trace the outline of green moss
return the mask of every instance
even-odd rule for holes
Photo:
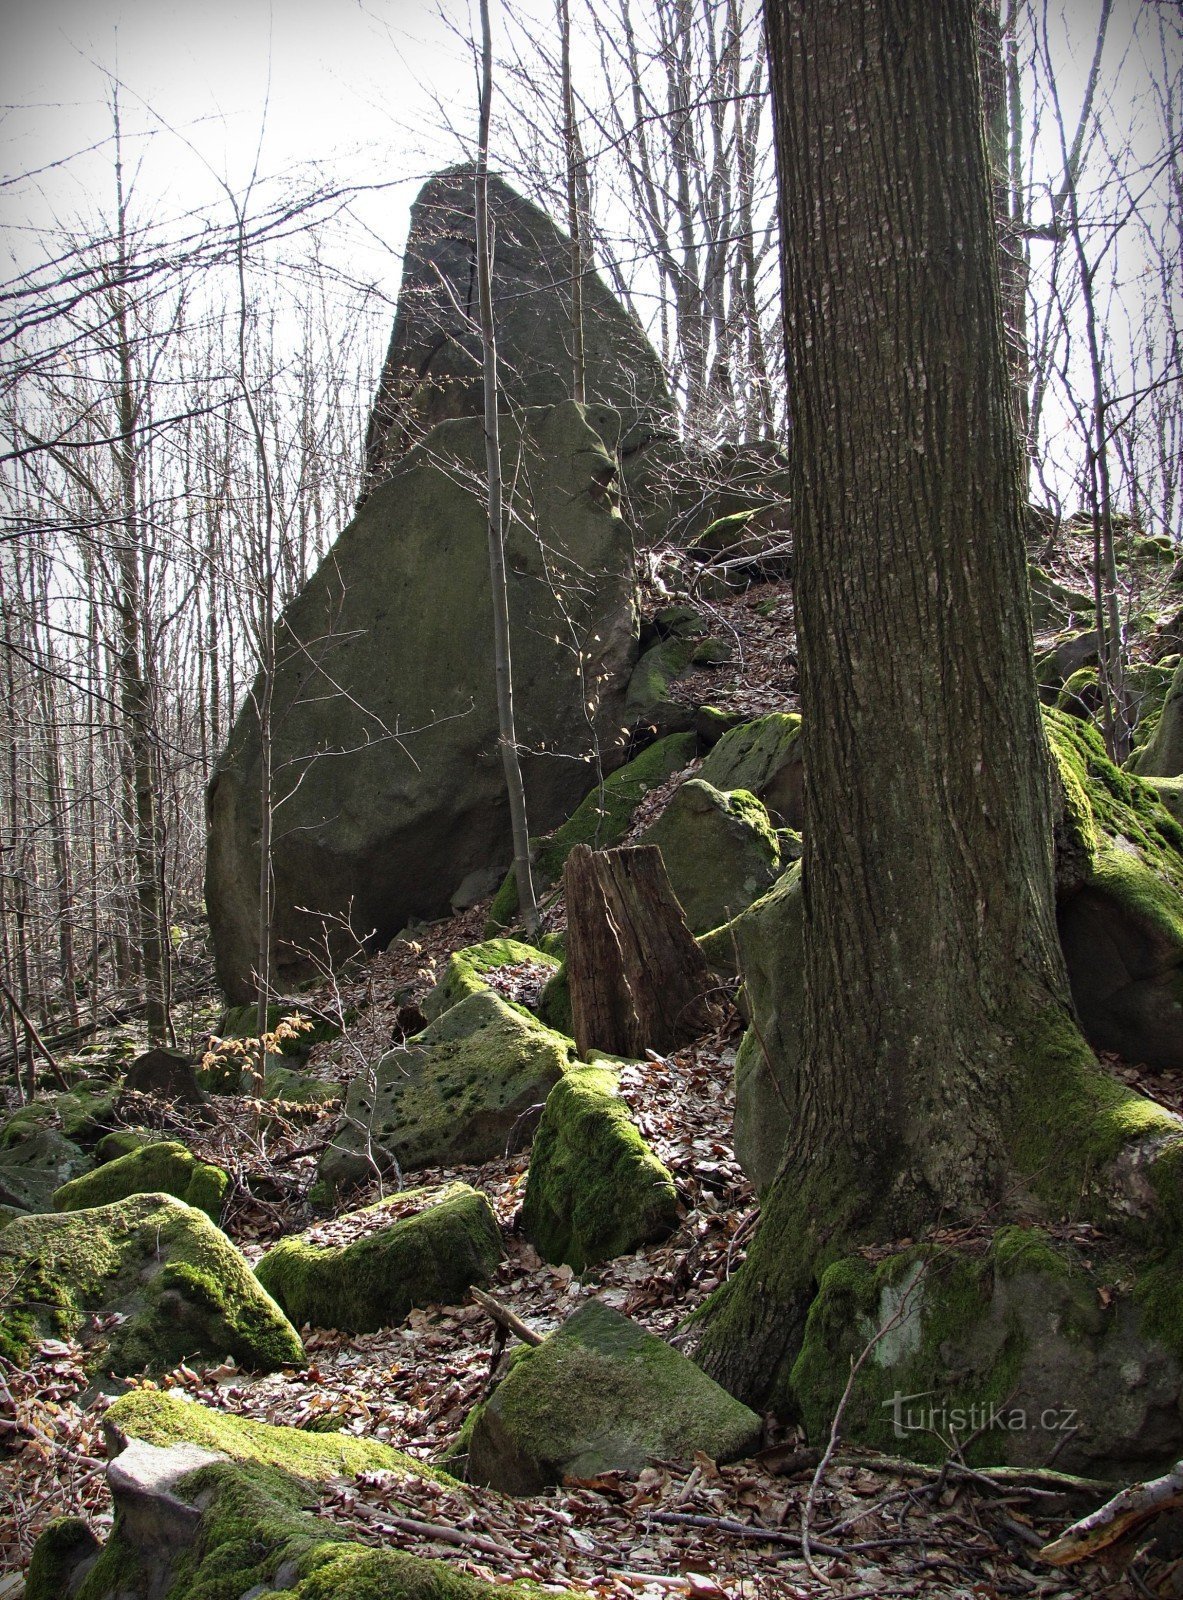
[[[230,1179],[224,1169],[199,1161],[182,1143],[169,1141],[145,1145],[107,1162],[96,1170],[71,1180],[56,1191],[53,1197],[53,1208],[60,1213],[107,1205],[135,1194],[163,1193],[172,1195],[203,1211],[217,1223]]]
[[[1098,672],[1095,667],[1084,667],[1073,673],[1062,686],[1057,696],[1056,705],[1059,710],[1078,717],[1089,716],[1099,701],[1099,683]]]
[[[1038,1272],[1050,1278],[1067,1278],[1071,1270],[1064,1255],[1054,1247],[1047,1234],[1037,1228],[1015,1225],[999,1229],[994,1236],[991,1247],[992,1257],[997,1271],[1006,1279],[1022,1272]]]
[[[704,760],[699,776],[721,791],[746,790],[779,809],[775,802],[767,798],[787,768],[798,756],[802,717],[794,713],[771,713],[746,722],[724,734]]]
[[[535,864],[535,887],[540,891],[558,881],[571,848],[580,843],[599,849],[616,847],[626,835],[637,807],[646,794],[694,759],[698,746],[694,734],[674,734],[657,742],[614,773],[587,795],[568,821],[545,838],[532,842]],[[492,902],[487,931],[494,934],[511,923],[518,911],[517,885],[511,870]]]
[[[781,867],[779,845],[765,806],[746,790],[723,793],[698,777],[681,784],[658,820],[642,836],[641,842],[659,846],[669,880],[693,933],[702,934],[757,900],[773,883]]]
[[[244,1366],[265,1371],[304,1360],[299,1337],[258,1283],[238,1251],[202,1212],[164,1194],[138,1195],[97,1209],[21,1218],[0,1234],[0,1303],[13,1311],[31,1313],[39,1329],[91,1337],[90,1364],[93,1370],[127,1374],[143,1369],[167,1370],[183,1359],[233,1357]],[[93,1336],[87,1332],[91,1313],[116,1313],[124,1319]],[[43,1274],[36,1296],[30,1296],[27,1286],[34,1263]]]
[[[564,1035],[571,1037],[574,1032],[568,969],[565,960],[553,974],[544,987],[539,1000],[538,1015],[545,1025]]]
[[[160,1135],[132,1129],[117,1129],[103,1136],[94,1147],[94,1155],[96,1160],[101,1163],[114,1161],[120,1157],[130,1154],[155,1141]]]
[[[504,937],[497,937],[454,953],[449,960],[443,976],[423,1001],[423,1012],[429,1023],[465,998],[488,987],[485,979],[487,974],[500,968],[530,962],[557,968],[558,961],[540,951],[537,947]]]
[[[522,1214],[522,1226],[547,1261],[570,1264],[577,1272],[666,1236],[677,1226],[677,1201],[672,1179],[641,1136],[617,1090],[617,1074],[603,1066],[583,1066],[570,1069],[549,1095],[533,1145]]]
[[[109,1129],[113,1119],[118,1088],[105,1079],[85,1079],[76,1084],[69,1090],[41,1097],[20,1108],[9,1117],[0,1133],[0,1150],[12,1148],[42,1129],[58,1129],[65,1138],[88,1149]]]
[[[24,1588],[25,1600],[62,1600],[69,1592],[68,1583],[79,1563],[97,1553],[98,1545],[95,1536],[84,1519],[70,1516],[57,1518],[45,1528],[35,1545]]]
[[[335,1248],[318,1245],[300,1237],[283,1239],[259,1262],[255,1275],[295,1324],[337,1328],[349,1332],[369,1332],[400,1322],[413,1306],[461,1303],[472,1284],[487,1285],[503,1253],[499,1229],[486,1197],[463,1183],[438,1191],[407,1192],[369,1208],[361,1215],[380,1224],[383,1212],[418,1199],[422,1209],[393,1221],[349,1245]]]

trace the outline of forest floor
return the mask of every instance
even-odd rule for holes
[[[965,1441],[944,1440],[945,1466],[930,1469],[840,1446],[819,1477],[820,1450],[769,1420],[762,1452],[734,1465],[658,1463],[634,1478],[612,1473],[528,1499],[511,1499],[485,1489],[376,1475],[324,1488],[320,1513],[361,1541],[412,1550],[489,1579],[521,1578],[617,1600],[686,1595],[744,1600],[870,1600],[874,1597],[1135,1596],[1183,1594],[1183,1565],[1136,1553],[1060,1571],[1039,1560],[1039,1547],[1106,1496],[1066,1492],[1038,1474],[1006,1482],[965,1468],[959,1457]],[[755,1199],[731,1149],[732,1069],[742,1024],[734,1011],[727,1024],[689,1049],[626,1069],[621,1087],[645,1136],[673,1174],[681,1206],[681,1226],[670,1240],[581,1275],[545,1264],[516,1228],[528,1157],[520,1153],[481,1167],[415,1173],[415,1186],[460,1178],[486,1191],[502,1224],[507,1255],[490,1293],[543,1334],[594,1294],[674,1343],[687,1316],[741,1264],[758,1217]],[[468,1305],[413,1311],[402,1326],[361,1337],[306,1329],[307,1366],[260,1377],[223,1365],[179,1369],[158,1380],[127,1380],[184,1393],[210,1406],[274,1423],[323,1426],[330,1417],[347,1432],[379,1438],[416,1457],[436,1462],[505,1361],[505,1337],[480,1307]],[[78,1344],[50,1339],[25,1371],[0,1360],[0,1600],[17,1595],[33,1541],[51,1516],[84,1514],[102,1536],[111,1521],[100,1422],[111,1397],[88,1388]],[[233,1175],[224,1228],[253,1263],[275,1239],[318,1223],[323,1238],[344,1243],[356,1225],[313,1215],[306,1197],[335,1116],[315,1113],[278,1117],[273,1106],[242,1097],[215,1096],[203,1118],[144,1096],[126,1119],[166,1130]],[[320,1001],[356,1015],[343,1039],[316,1047],[310,1069],[338,1082],[403,1038],[408,1000],[426,994],[453,950],[480,941],[484,906],[397,940],[389,951],[335,979]],[[795,661],[785,643],[792,603],[786,586],[762,585],[712,608],[720,629],[734,638],[736,660],[680,692],[751,715],[794,705]],[[1153,1097],[1183,1112],[1183,1084],[1115,1060],[1113,1067]],[[526,965],[494,975],[509,997],[527,999],[539,975]],[[100,1050],[135,1047],[134,1029],[93,1043],[78,1064],[93,1072]],[[208,1001],[193,1014],[193,1046],[209,1026]],[[351,1211],[381,1197],[378,1185],[350,1196]],[[808,1513],[813,1566],[802,1557],[802,1527]],[[547,907],[548,923],[562,925],[561,902]],[[639,830],[659,803],[654,795],[635,824]]]

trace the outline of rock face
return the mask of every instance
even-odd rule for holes
[[[164,1194],[151,1194],[80,1212],[18,1218],[0,1234],[0,1350],[16,1361],[41,1336],[80,1336],[91,1341],[90,1367],[95,1371],[126,1375],[145,1368],[158,1373],[194,1357],[218,1361],[229,1355],[248,1369],[269,1370],[304,1360],[299,1336],[255,1278],[239,1252],[202,1212]],[[88,1331],[91,1313],[100,1318],[100,1333]],[[102,1322],[116,1312],[119,1320]]]
[[[281,1240],[255,1267],[258,1279],[295,1324],[363,1333],[398,1324],[413,1307],[462,1303],[471,1285],[486,1286],[503,1254],[500,1232],[486,1196],[465,1184],[455,1184],[438,1191],[407,1191],[334,1224],[331,1232],[360,1225],[365,1233],[342,1247],[318,1242],[317,1231]]]
[[[360,1074],[350,1085],[342,1120],[320,1164],[321,1179],[329,1188],[341,1192],[386,1170],[413,1171],[427,1166],[482,1162],[500,1157],[525,1114],[544,1101],[569,1064],[573,1044],[485,988],[459,1002],[404,1047],[383,1057],[372,1074]]]
[[[1176,777],[1183,773],[1183,663],[1175,669],[1157,724],[1143,748],[1138,753],[1130,765],[1143,777]]]
[[[412,445],[441,420],[483,415],[482,358],[476,317],[474,168],[464,165],[429,179],[413,206],[396,319],[368,429],[366,447],[366,494]],[[492,287],[500,382],[506,408],[556,405],[571,395],[573,376],[570,298],[570,242],[545,213],[496,176],[489,177],[490,217],[496,232]],[[631,451],[656,428],[670,428],[674,412],[660,363],[641,327],[593,271],[583,277],[586,390],[589,401],[614,407],[622,418],[622,450]]]
[[[162,1193],[171,1195],[203,1211],[214,1222],[218,1222],[229,1178],[223,1169],[200,1161],[182,1144],[173,1140],[149,1144],[109,1161],[97,1169],[66,1182],[53,1195],[53,1209],[60,1212],[81,1210],[110,1204],[136,1194]]]
[[[855,1360],[878,1328],[895,1319],[859,1373],[843,1416],[843,1433],[863,1444],[920,1459],[945,1459],[949,1434],[975,1437],[969,1461],[1030,1466],[1045,1463],[1054,1448],[1057,1468],[1086,1474],[1119,1470],[1124,1478],[1151,1474],[1176,1459],[1183,1446],[1183,1374],[1177,1353],[1159,1335],[1138,1291],[1098,1294],[1102,1279],[1110,1286],[1123,1276],[1111,1260],[1100,1273],[1035,1228],[1007,1227],[996,1233],[987,1252],[909,1250],[874,1265],[854,1256],[828,1268],[808,1317],[804,1343],[790,1379],[812,1443],[825,1441]]]
[[[637,841],[660,847],[666,871],[692,932],[701,935],[738,914],[770,888],[780,870],[780,849],[764,805],[744,789],[722,792],[698,777],[681,784],[658,820]]]
[[[281,977],[302,966],[301,950],[323,946],[326,918],[349,919],[354,930],[385,943],[412,918],[447,914],[453,890],[475,870],[505,865],[513,853],[498,743],[486,526],[483,505],[484,439],[479,421],[444,422],[373,494],[279,624],[273,720],[277,969]],[[519,491],[507,538],[517,723],[531,825],[542,833],[570,815],[594,778],[589,759],[597,741],[608,769],[620,759],[623,698],[637,649],[631,546],[615,504],[612,412],[563,404],[503,423],[504,462]],[[209,847],[206,888],[219,979],[232,1000],[250,1000],[256,962],[260,738],[253,697],[248,697],[208,792]]]
[[[794,713],[769,713],[726,731],[704,760],[698,776],[721,791],[744,789],[758,796],[779,824],[799,831],[803,817],[803,776],[800,741],[801,717]]]
[[[532,1494],[569,1476],[583,1478],[614,1470],[636,1472],[654,1460],[691,1460],[697,1451],[725,1463],[757,1448],[761,1420],[680,1353],[620,1313],[592,1300],[534,1349],[521,1355],[475,1418],[469,1438],[468,1478],[511,1494]]]
[[[677,1198],[671,1176],[643,1139],[618,1091],[618,1074],[604,1065],[573,1066],[550,1093],[531,1151],[521,1227],[547,1262],[569,1264],[576,1272],[668,1236],[677,1225]]]
[[[80,1518],[63,1519],[46,1530],[35,1548],[26,1591],[29,1600],[61,1600],[81,1592],[90,1600],[159,1600],[171,1596],[257,1596],[278,1593],[296,1600],[532,1600],[536,1587],[490,1583],[463,1574],[453,1565],[394,1550],[360,1545],[317,1511],[320,1484],[370,1471],[430,1479],[445,1493],[450,1480],[382,1443],[336,1434],[328,1436],[254,1422],[161,1395],[137,1391],[115,1402],[103,1419],[112,1458],[107,1473],[115,1509],[114,1527],[103,1552]]]
[[[24,1138],[15,1139],[0,1149],[0,1204],[29,1212],[44,1212],[52,1208],[54,1194],[61,1185],[84,1174],[91,1163],[89,1157],[74,1143],[55,1130],[30,1126]]]

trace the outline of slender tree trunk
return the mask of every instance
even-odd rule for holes
[[[539,920],[532,877],[524,786],[515,729],[510,626],[505,556],[503,490],[499,430],[497,362],[491,284],[492,244],[488,205],[488,157],[493,79],[493,63],[489,0],[481,0],[482,48],[482,77],[475,193],[475,213],[479,314],[482,338],[484,386],[484,425],[488,486],[488,536],[493,609],[495,670],[501,753],[509,803],[519,904],[528,933],[535,932]]]
[[[571,69],[571,35],[569,0],[557,0],[558,23],[560,32],[561,88],[563,103],[563,127],[571,269],[572,398],[582,405],[586,400],[586,368],[583,312],[584,220],[580,199],[583,156],[576,119]]]
[[[786,335],[794,418],[792,486],[797,554],[805,809],[803,887],[805,997],[801,1054],[779,1074],[793,1111],[790,1141],[747,1264],[715,1307],[699,1359],[746,1399],[780,1396],[821,1261],[858,1242],[913,1235],[940,1217],[970,1217],[999,1202],[1013,1174],[1011,1096],[1030,1063],[1015,1058],[1032,1029],[1064,1024],[1069,1003],[1054,914],[1049,767],[1032,680],[1021,488],[1004,344],[976,54],[975,0],[766,0],[782,205]]]

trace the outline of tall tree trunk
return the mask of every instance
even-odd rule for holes
[[[1012,1175],[1012,1098],[1029,1066],[1016,1042],[1066,1021],[1069,1002],[1054,913],[1049,769],[1032,677],[1020,479],[1004,344],[976,53],[975,0],[766,0],[783,222],[784,303],[794,426],[792,488],[797,555],[805,810],[803,880],[805,1008],[800,1059],[784,1063],[793,1132],[748,1262],[713,1311],[700,1358],[739,1394],[761,1400],[785,1378],[820,1264],[834,1248],[914,1234],[939,1217],[972,1217],[1000,1200]]]

